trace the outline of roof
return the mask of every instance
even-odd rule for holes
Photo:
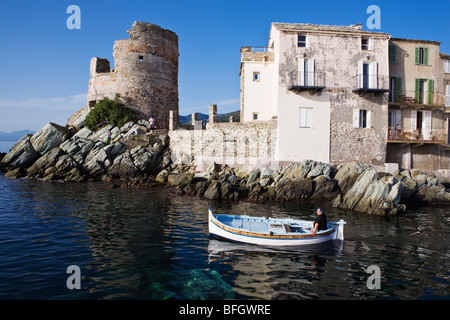
[[[369,31],[363,30],[361,24],[346,26],[321,25],[299,23],[273,23],[271,25],[279,30],[288,31],[299,32],[318,31],[322,32],[345,33],[355,33],[373,35],[377,35],[386,36],[390,37],[390,35],[385,33]]]
[[[406,42],[417,43],[422,43],[431,44],[440,45],[441,42],[428,40],[413,39],[399,38],[391,38],[392,41]]]

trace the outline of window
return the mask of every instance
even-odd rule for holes
[[[402,93],[402,78],[400,77],[392,77],[391,76],[390,81],[389,101],[390,102],[400,102]]]
[[[445,107],[450,107],[450,85],[446,85],[445,98]]]
[[[260,80],[260,76],[259,72],[253,72],[253,81],[258,81]]]
[[[313,59],[298,59],[298,76],[297,85],[302,86],[315,86],[315,60]]]
[[[444,60],[444,73],[450,73],[450,60]]]
[[[356,128],[368,128],[372,127],[370,126],[371,120],[370,122],[371,116],[371,112],[367,110],[363,109],[354,109],[353,112],[353,127]]]
[[[298,47],[306,47],[306,35],[298,35]]]
[[[370,50],[370,47],[369,38],[367,38],[363,37],[362,39],[361,37],[361,49],[364,50]]]
[[[415,79],[415,102],[419,104],[433,104],[434,100],[434,80],[428,79]]]
[[[139,61],[142,62],[144,61],[144,56],[140,55],[139,56]]]
[[[360,60],[362,61],[358,61],[358,87],[362,89],[377,89],[378,87],[378,66],[377,62],[373,61],[373,62],[364,61]]]
[[[311,113],[312,109],[310,108],[300,108],[300,128],[310,128],[311,126]]]
[[[389,63],[395,63],[397,62],[396,57],[396,45],[394,44],[389,44]]]
[[[253,120],[258,120],[258,113],[253,113]]]
[[[431,138],[432,120],[432,111],[423,111],[411,110],[411,114],[410,116],[412,136],[413,139],[425,140],[429,140]]]
[[[424,47],[416,47],[415,50],[415,64],[420,65],[429,65],[428,56],[428,48]]]

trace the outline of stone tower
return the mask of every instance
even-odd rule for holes
[[[148,120],[151,115],[156,119],[157,128],[168,128],[169,122],[169,110],[178,113],[178,36],[173,32],[153,24],[142,22],[135,22],[129,31],[130,39],[115,41],[113,52],[115,69],[111,70],[109,60],[98,58],[91,58],[88,102],[91,107],[98,101],[105,97],[113,99],[118,92],[124,104],[138,113],[139,118]]]

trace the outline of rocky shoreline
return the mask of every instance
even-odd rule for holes
[[[147,133],[148,121],[142,120],[135,123],[129,122],[122,127],[106,126],[94,133],[86,128],[80,130],[64,127],[49,123],[33,135],[26,135],[15,144],[8,153],[1,156],[0,169],[10,178],[41,179],[45,181],[81,182],[94,181],[109,181],[114,186],[128,186],[161,184],[173,186],[178,194],[204,197],[210,199],[264,201],[326,200],[336,207],[377,215],[394,215],[405,211],[407,205],[450,205],[450,179],[438,178],[419,170],[399,170],[393,174],[378,173],[373,166],[357,162],[337,166],[309,160],[288,165],[277,170],[266,168],[248,171],[244,166],[230,167],[214,163],[204,172],[195,172],[193,165],[178,165],[171,162],[170,140],[166,130],[156,130],[152,135]],[[106,144],[106,132],[111,131],[111,142]]]

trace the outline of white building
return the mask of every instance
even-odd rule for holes
[[[388,105],[387,101],[389,86],[388,44],[390,36],[384,33],[363,31],[361,25],[347,27],[320,25],[280,23],[272,23],[267,47],[242,47],[241,52],[241,122],[251,122],[266,121],[276,118],[278,123],[278,129],[275,158],[280,164],[308,159],[325,162],[342,163],[356,160],[377,165],[384,164],[386,153],[386,139],[388,119]]]

